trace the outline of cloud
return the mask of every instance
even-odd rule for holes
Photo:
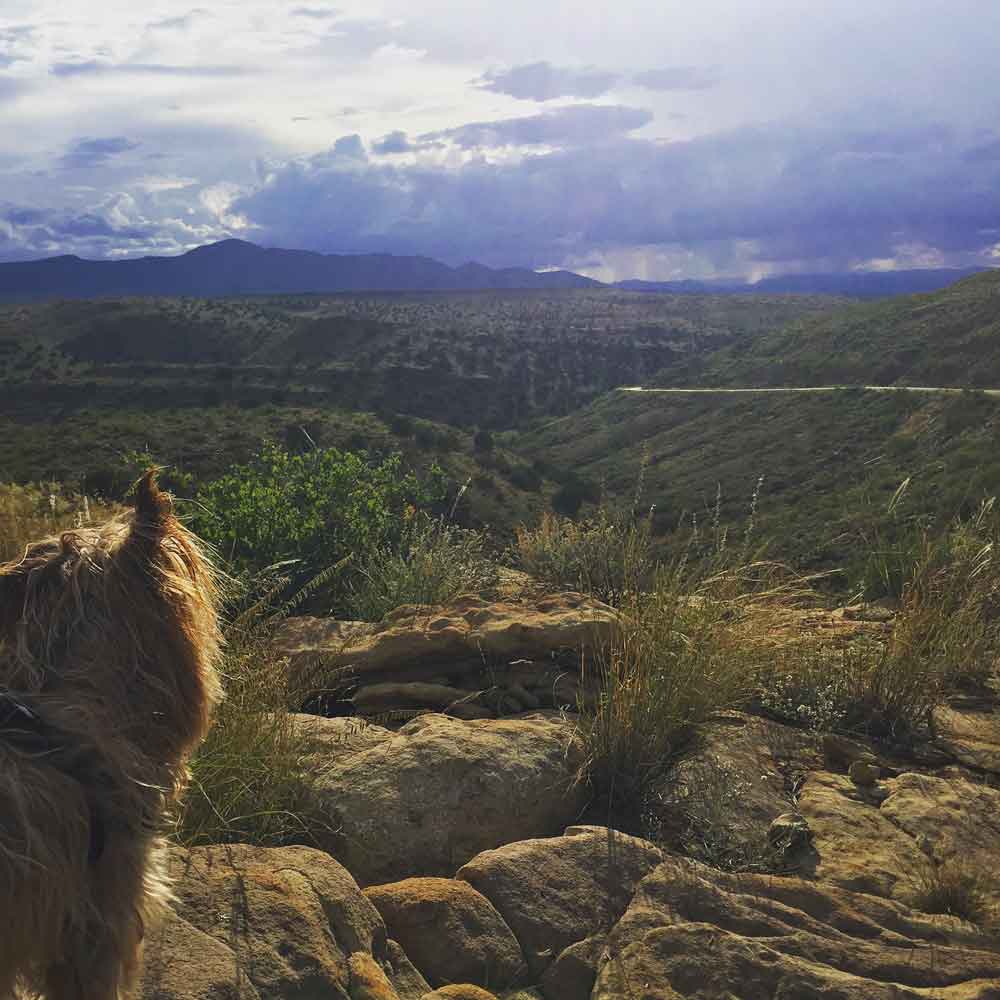
[[[647,70],[633,75],[632,80],[637,86],[656,91],[700,91],[712,89],[719,83],[719,77],[716,70],[693,66],[672,66]]]
[[[410,142],[406,132],[398,130],[384,136],[372,143],[372,151],[379,155],[403,154],[411,151],[415,148]]]
[[[448,129],[426,133],[420,136],[421,142],[448,140],[465,149],[547,145],[581,145],[631,132],[648,124],[653,120],[653,114],[647,110],[617,105],[573,105],[531,116],[493,121],[475,122]]]
[[[620,74],[591,67],[585,68],[559,67],[543,61],[520,65],[503,71],[489,70],[476,83],[482,89],[509,95],[519,99],[527,99],[543,102],[562,97],[595,98],[608,93],[620,78]]]
[[[290,12],[291,16],[303,17],[320,20],[334,18],[340,13],[338,8],[314,7],[300,7],[292,8]]]
[[[102,138],[81,138],[72,143],[60,160],[62,167],[72,169],[87,169],[105,165],[114,157],[137,148],[139,144],[121,136]]]
[[[872,157],[855,153],[863,129],[797,122],[732,131],[669,145],[620,135],[596,146],[572,147],[498,164],[475,158],[458,166],[345,161],[327,156],[292,162],[271,172],[261,186],[235,201],[233,207],[271,245],[301,246],[324,251],[427,253],[456,263],[472,258],[486,263],[539,265],[605,258],[644,247],[644,252],[698,256],[703,273],[746,274],[760,270],[847,269],[869,260],[913,253],[913,247],[929,248],[954,263],[976,259],[997,241],[983,234],[985,225],[1000,226],[1000,161],[968,161],[960,142],[918,144],[904,128],[896,140],[897,154]]]
[[[184,65],[149,63],[112,63],[94,60],[55,62],[50,68],[50,74],[59,77],[68,77],[110,75],[137,75],[183,77],[216,78],[236,77],[248,75],[250,71],[247,67],[223,65]]]
[[[151,30],[184,30],[190,27],[195,20],[208,12],[202,8],[195,8],[182,15],[168,17],[149,23],[146,27]]]

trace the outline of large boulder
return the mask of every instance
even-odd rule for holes
[[[319,996],[349,1000],[416,1000],[430,988],[398,948],[388,941],[383,920],[342,865],[320,851],[302,847],[270,849],[236,845],[171,850],[169,863],[176,899],[174,911],[148,930],[142,995],[159,1000],[185,1000],[210,996],[312,1000]],[[383,982],[384,988],[367,987]]]
[[[1000,954],[996,940],[944,917],[927,917],[885,900],[793,878],[725,874],[683,859],[668,859],[641,882],[626,912],[611,931],[591,996],[593,1000],[623,1000],[634,997],[704,1000],[742,997],[835,998],[842,1000],[896,1000],[934,997],[943,1000],[995,1000],[1000,994]]]
[[[389,934],[401,944],[410,959],[432,986],[442,986],[452,983],[471,983],[494,989],[506,987],[523,980],[527,971],[519,944],[508,926],[490,902],[467,883],[461,880],[423,877],[367,888],[365,892],[385,921]]]
[[[416,875],[449,875],[480,852],[515,840],[556,834],[577,818],[586,804],[587,788],[576,779],[582,755],[572,723],[542,715],[506,720],[464,721],[430,713],[413,720],[395,732],[370,725],[349,733],[354,720],[303,720],[310,733],[318,799],[332,833],[325,844],[363,886],[393,881]]]
[[[937,734],[936,743],[962,764],[975,770],[1000,775],[1000,706],[995,698],[956,698],[951,703],[936,710],[934,718]]]
[[[476,856],[458,871],[457,877],[468,882],[491,902],[517,937],[533,977],[541,975],[563,949],[583,939],[609,930],[626,908],[638,881],[662,860],[662,852],[651,843],[601,827],[570,827],[563,836],[512,843]]]

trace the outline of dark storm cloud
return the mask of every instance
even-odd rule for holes
[[[719,83],[718,73],[714,70],[693,66],[673,66],[644,71],[633,75],[632,82],[647,89],[658,91],[699,91],[711,89]]]
[[[405,132],[398,130],[386,135],[372,143],[372,151],[379,155],[399,154],[410,152],[414,148]]]
[[[121,136],[100,138],[81,138],[72,143],[60,160],[61,165],[66,168],[91,168],[104,165],[115,156],[136,149],[139,144]]]
[[[59,77],[71,77],[97,75],[144,75],[209,78],[222,78],[249,75],[250,69],[236,66],[204,65],[190,66],[148,63],[124,63],[116,64],[92,60],[57,62],[50,67],[50,73]]]
[[[351,161],[326,156],[289,164],[232,207],[258,226],[265,242],[327,250],[422,252],[456,261],[474,258],[489,263],[547,264],[590,253],[631,247],[674,246],[732,260],[737,246],[753,245],[740,253],[751,261],[822,262],[824,267],[846,267],[860,260],[889,256],[900,243],[921,243],[954,253],[977,253],[993,241],[983,231],[1000,227],[1000,160],[969,160],[959,142],[916,146],[901,133],[896,155],[855,153],[861,133],[848,128],[770,127],[740,130],[687,142],[666,144],[623,137],[585,148],[571,148],[500,165],[476,159],[458,168]]]
[[[521,65],[502,71],[488,71],[475,83],[483,89],[509,95],[519,99],[528,99],[542,102],[562,97],[594,98],[607,94],[620,78],[619,74],[591,67],[585,68],[559,67],[543,61]]]
[[[513,146],[585,144],[592,142],[595,136],[608,138],[624,134],[649,124],[654,118],[648,110],[615,105],[574,105],[536,115],[495,121],[475,122],[449,129],[423,134],[420,141],[449,140],[466,149]]]

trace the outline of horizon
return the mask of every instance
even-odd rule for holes
[[[290,6],[221,2],[205,7],[164,0],[139,13],[122,0],[110,0],[97,13],[63,0],[7,0],[0,22],[0,181],[0,262],[72,255],[95,261],[173,255],[228,238],[320,253],[425,256],[456,267],[471,260],[495,268],[564,269],[603,281],[753,281],[773,276],[980,267],[1000,265],[1000,73],[991,42],[1000,32],[1000,8],[966,0],[926,3],[917,18],[907,0],[886,0],[875,13],[859,0],[818,12],[795,0],[711,0],[700,8],[667,11],[650,0],[628,0],[613,11],[562,4],[556,14],[517,0],[503,10],[470,10],[452,0],[435,0],[416,13],[400,0]]]

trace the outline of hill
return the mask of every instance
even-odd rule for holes
[[[541,460],[550,475],[604,484],[610,494],[630,498],[644,462],[644,503],[655,503],[657,528],[667,537],[684,516],[713,517],[718,492],[720,520],[736,532],[745,524],[758,479],[765,480],[755,523],[761,537],[771,537],[776,552],[817,568],[843,564],[856,556],[859,536],[880,531],[891,537],[917,514],[939,521],[1000,491],[1000,399],[973,390],[952,395],[858,390],[777,395],[693,395],[610,393],[566,418],[549,421],[515,440],[517,450]],[[665,386],[795,386],[851,384],[1000,387],[1000,274],[977,275],[941,292],[884,303],[857,305],[791,323],[783,329],[725,347],[663,372],[657,382]],[[911,477],[906,503],[890,518],[886,507],[898,485]]]
[[[106,296],[230,296],[235,295],[313,292],[500,289],[555,289],[595,287],[600,283],[568,271],[536,272],[521,268],[495,270],[472,262],[455,269],[427,257],[384,255],[325,255],[307,251],[263,248],[241,240],[231,239],[199,247],[176,257],[151,257],[118,261],[89,261],[70,255],[35,261],[0,264],[0,299],[23,301],[58,298],[98,298]]]

